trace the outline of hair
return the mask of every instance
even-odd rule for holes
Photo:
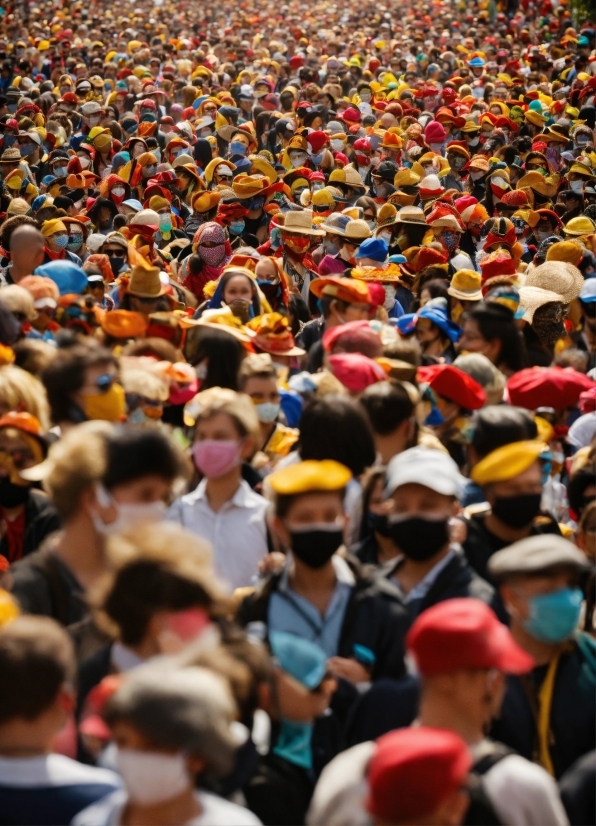
[[[9,218],[2,223],[0,230],[0,246],[7,252],[10,248],[10,241],[12,233],[20,226],[28,225],[38,229],[38,224],[33,218],[27,215],[16,215]]]
[[[75,339],[73,344],[68,338],[68,347],[59,347],[54,360],[41,372],[41,378],[46,390],[50,407],[52,420],[56,424],[70,419],[73,412],[73,405],[72,396],[84,386],[86,369],[100,365],[117,366],[118,362],[115,357],[110,351],[91,340],[79,340]]]
[[[365,469],[374,463],[376,455],[372,431],[367,416],[355,400],[339,395],[329,395],[320,399],[316,398],[306,405],[301,419],[298,449],[302,460],[317,460],[332,459],[346,465],[355,477],[361,476]]]
[[[227,600],[211,572],[212,554],[209,546],[201,539],[171,522],[136,529],[134,533],[112,537],[108,542],[107,551],[111,563],[109,571],[90,597],[99,627],[129,646],[139,645],[145,638],[151,618],[159,611],[180,611],[195,607],[202,607],[212,615],[222,615],[227,607]]]
[[[238,391],[238,373],[245,352],[240,342],[227,332],[210,329],[194,328],[187,337],[185,348],[185,355],[190,364],[196,366],[205,359],[208,359],[207,375],[201,386],[202,391],[213,387],[223,387]]]
[[[363,540],[372,533],[371,529],[368,525],[368,514],[370,502],[375,487],[380,480],[384,482],[386,469],[383,467],[375,467],[370,469],[366,473],[362,483],[362,490],[360,506],[361,508],[361,517],[358,536],[358,541]]]
[[[560,367],[571,367],[577,371],[584,373],[587,371],[589,358],[588,353],[577,348],[568,348],[557,354],[554,360],[554,365]]]
[[[41,373],[50,363],[53,359],[56,353],[56,348],[45,341],[35,339],[25,338],[16,342],[13,346],[13,351],[15,355],[15,365],[21,368],[36,378],[38,378]]]
[[[124,347],[122,353],[123,356],[148,356],[155,357],[161,361],[168,361],[172,363],[179,361],[184,361],[182,355],[171,342],[159,337],[150,337],[131,342]]]
[[[396,382],[379,382],[366,388],[359,398],[359,402],[366,412],[372,427],[373,432],[386,436],[396,430],[402,423],[410,418],[414,411],[414,404],[404,387]]]
[[[176,668],[170,663],[153,663],[132,671],[126,676],[122,685],[105,705],[104,718],[110,727],[121,720],[126,721],[156,747],[174,751],[183,751],[203,758],[206,764],[205,773],[219,778],[232,771],[236,746],[231,727],[236,711],[230,688],[222,678],[206,669],[196,667]]]
[[[504,405],[492,405],[483,408],[475,414],[473,421],[473,432],[471,444],[479,460],[499,448],[514,442],[535,439],[537,435],[537,426],[530,412],[523,408]]]
[[[156,475],[171,483],[186,476],[187,466],[183,455],[170,437],[158,430],[150,428],[140,428],[124,425],[114,429],[106,443],[106,458],[107,466],[102,481],[105,487],[110,490],[122,484],[151,475]]]
[[[508,309],[493,302],[489,303],[481,302],[465,314],[465,320],[471,320],[476,323],[482,336],[486,341],[491,342],[497,339],[501,341],[501,348],[496,365],[498,367],[504,366],[512,372],[516,372],[526,366],[527,356],[524,338],[517,327],[512,313]]]
[[[368,209],[373,211],[376,217],[378,208],[378,207],[374,199],[368,196],[362,196],[356,200],[355,205],[356,207],[360,207],[364,210]]]
[[[419,296],[425,289],[430,294],[431,299],[438,298],[445,298],[449,303],[448,282],[442,279],[433,278],[430,280],[426,281],[419,286]]]
[[[0,672],[2,676],[0,683],[0,726],[18,718],[34,721],[52,706],[62,685],[73,680],[75,675],[75,663],[73,645],[66,631],[53,620],[46,617],[22,616],[0,628]]]
[[[38,379],[20,367],[13,365],[0,366],[0,408],[3,412],[14,411],[27,412],[36,417],[40,423],[43,431],[47,431],[49,427],[49,410],[45,388]]]
[[[388,358],[404,361],[413,365],[416,369],[420,366],[422,359],[422,354],[421,345],[415,337],[404,337],[398,336],[384,347],[383,355]]]
[[[269,359],[269,363],[260,356],[256,358],[249,356],[241,363],[238,381],[240,391],[244,391],[244,389],[251,378],[266,379],[276,379],[276,372],[274,367]]]
[[[588,462],[571,475],[567,486],[569,503],[570,507],[578,516],[582,516],[585,508],[590,503],[585,500],[585,491],[594,484],[594,479],[596,475],[596,463],[592,456]]]

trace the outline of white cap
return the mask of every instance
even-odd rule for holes
[[[387,467],[385,495],[390,496],[398,488],[406,484],[420,484],[440,494],[450,496],[457,496],[460,489],[459,483],[460,477],[458,467],[448,454],[436,449],[420,447],[416,447],[407,450],[392,458]]]

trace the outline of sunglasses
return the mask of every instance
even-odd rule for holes
[[[111,258],[112,257],[119,257],[123,255],[124,254],[124,250],[123,250],[119,248],[115,249],[106,249],[104,250],[104,254]]]

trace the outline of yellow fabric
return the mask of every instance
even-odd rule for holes
[[[42,223],[41,232],[44,237],[48,237],[52,235],[60,232],[67,233],[68,231],[64,223],[59,219],[51,219]]]
[[[348,468],[341,464],[332,460],[317,461],[309,460],[279,470],[270,475],[268,480],[272,490],[277,494],[286,495],[292,495],[316,491],[329,491],[340,490],[345,487],[353,476]]]
[[[538,694],[538,713],[537,722],[538,744],[538,762],[551,776],[555,776],[554,768],[550,753],[551,734],[550,729],[550,717],[558,665],[562,654],[569,650],[569,644],[561,648],[550,662],[545,678]]]
[[[538,458],[544,448],[544,443],[541,439],[514,442],[492,451],[472,468],[470,475],[471,479],[481,486],[493,483],[509,480],[519,475],[529,468]]]

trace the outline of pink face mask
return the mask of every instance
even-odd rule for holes
[[[217,479],[227,474],[239,464],[241,460],[238,442],[233,440],[207,440],[193,444],[192,453],[196,467],[207,478]]]

